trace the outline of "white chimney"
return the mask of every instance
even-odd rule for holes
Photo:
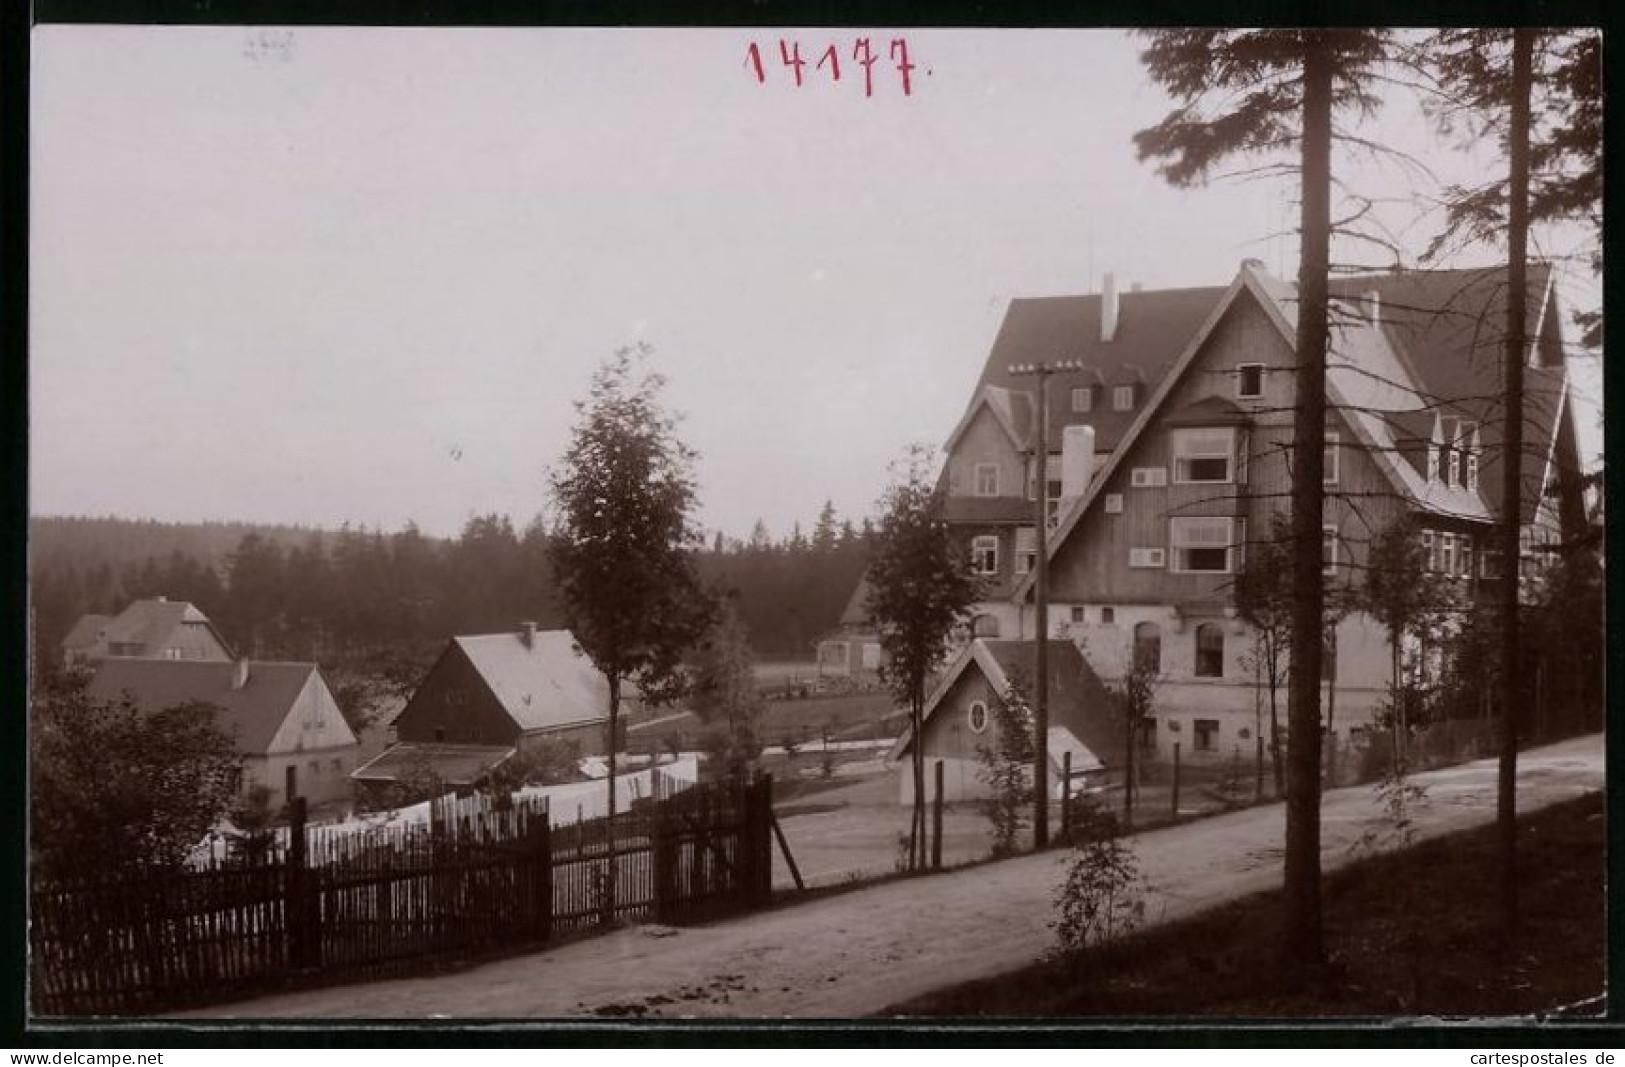
[[[1113,342],[1118,327],[1119,307],[1118,292],[1114,273],[1107,272],[1103,279],[1101,302],[1101,342]]]
[[[164,595],[158,595],[153,598],[156,602],[163,603],[167,602],[167,597]]]
[[[521,628],[520,636],[522,641],[527,649],[533,649],[535,646],[535,641],[537,629],[537,623],[533,621],[525,621],[520,624]]]
[[[1085,424],[1064,426],[1062,443],[1060,511],[1064,515],[1072,502],[1083,495],[1087,490],[1092,475],[1095,447],[1095,432],[1093,427]]]
[[[249,660],[245,658],[240,658],[234,661],[231,688],[235,690],[240,690],[246,685],[249,675]]]
[[[1363,299],[1364,303],[1365,317],[1372,323],[1381,323],[1381,309],[1380,294],[1378,290],[1372,289],[1365,293]]]

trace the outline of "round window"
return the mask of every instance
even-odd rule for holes
[[[987,727],[987,708],[984,702],[976,701],[971,704],[968,713],[968,719],[971,730],[976,733],[982,733]]]

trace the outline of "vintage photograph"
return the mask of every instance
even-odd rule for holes
[[[1601,31],[1584,27],[1407,29],[482,28],[38,24],[30,40],[27,999],[30,1019],[204,1021],[1104,1020],[1361,1019],[1596,1021],[1606,1017]]]

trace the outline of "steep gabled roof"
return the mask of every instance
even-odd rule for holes
[[[871,628],[873,624],[867,607],[871,589],[868,570],[866,567],[839,617],[839,625],[844,628],[860,629]]]
[[[234,737],[239,751],[250,755],[264,755],[310,678],[319,672],[316,663],[249,662],[247,677],[241,688],[232,688],[239,664],[229,661],[174,660],[131,658],[105,659],[88,685],[87,694],[98,700],[118,700],[127,693],[137,707],[151,712],[192,702],[204,702],[220,708],[219,725]]]
[[[1114,766],[1122,760],[1122,745],[1109,715],[1114,699],[1072,641],[1050,640],[1047,648],[1049,677],[1048,706],[1052,740],[1059,728],[1083,745],[1103,766]],[[924,705],[924,722],[928,725],[949,692],[968,668],[980,670],[996,693],[1004,693],[1015,681],[1030,695],[1036,672],[1037,649],[1033,641],[977,638],[964,648],[944,673]],[[913,738],[906,732],[892,749],[891,759],[899,759],[910,751]],[[1074,762],[1074,771],[1094,769]],[[1052,755],[1059,759],[1057,747],[1051,744]]]
[[[1096,428],[1096,451],[1113,451],[1139,411],[1114,412],[1108,395],[1098,396],[1088,415],[1071,412],[1070,390],[1074,387],[1141,381],[1153,389],[1228,291],[1225,286],[1204,288],[1120,292],[1118,323],[1113,341],[1100,340],[1101,299],[1099,295],[1012,299],[977,384],[978,395],[991,386],[1025,397],[1032,395],[1033,380],[1012,375],[1010,366],[1064,360],[1081,361],[1083,369],[1054,375],[1050,382],[1049,451],[1060,451],[1064,424],[1086,421]],[[1031,429],[1022,425],[1022,445],[1030,439]]]
[[[200,625],[206,627],[230,654],[228,645],[204,613],[188,602],[154,598],[134,601],[107,624],[103,635],[108,643],[138,643],[149,649],[166,647],[177,628],[186,625]]]
[[[525,634],[517,632],[455,637],[452,642],[462,651],[496,699],[523,731],[541,730],[606,721],[608,713],[608,680],[577,646],[572,634],[567,630],[537,631],[527,646]]]
[[[951,433],[943,448],[950,451],[984,408],[990,411],[1015,448],[1019,450],[1026,447],[1032,431],[1032,404],[1028,394],[997,386],[984,386],[979,390],[959,422]]]
[[[97,614],[86,614],[79,618],[62,641],[61,645],[64,649],[76,651],[91,647],[101,639],[107,626],[112,621],[113,616]]]
[[[1425,510],[1490,522],[1500,499],[1497,452],[1500,435],[1492,419],[1499,391],[1499,362],[1493,325],[1505,310],[1504,271],[1421,272],[1337,279],[1330,291],[1341,310],[1330,322],[1327,383],[1329,411],[1339,411],[1395,487]],[[1294,346],[1298,303],[1294,286],[1247,262],[1114,447],[1106,464],[1048,542],[1052,559],[1126,457],[1132,442],[1146,430],[1228,306],[1245,290],[1252,293],[1289,346]],[[1427,481],[1416,465],[1402,457],[1395,429],[1416,412],[1442,408],[1461,412],[1479,424],[1484,453],[1477,492]],[[1564,407],[1565,377],[1561,368],[1529,367],[1526,376],[1524,475],[1523,522],[1533,517],[1547,469],[1557,420]],[[1529,298],[1538,314],[1531,315],[1530,346],[1538,344],[1540,322],[1552,298],[1551,274],[1544,266],[1531,272]],[[1361,315],[1364,293],[1378,294],[1380,329]],[[1036,578],[1031,572],[1013,589],[1014,600],[1026,596]]]
[[[1262,271],[1245,262],[1237,276],[1215,304],[1209,308],[1206,318],[1187,340],[1169,372],[1163,376],[1150,397],[1134,414],[1133,420],[1113,447],[1101,471],[1092,478],[1084,494],[1062,518],[1059,526],[1047,542],[1047,555],[1051,560],[1057,555],[1070,534],[1109,481],[1113,473],[1123,465],[1133,443],[1153,420],[1185,369],[1193,360],[1229,308],[1243,291],[1251,291],[1277,327],[1290,336],[1291,326],[1285,319],[1277,296],[1263,287],[1269,281]],[[1012,599],[1020,600],[1037,580],[1035,569],[1019,580],[1012,593]]]
[[[1356,299],[1375,292],[1379,302],[1383,331],[1412,370],[1421,395],[1430,403],[1449,405],[1481,425],[1484,455],[1480,477],[1480,493],[1491,514],[1499,514],[1503,488],[1500,467],[1501,416],[1499,410],[1508,290],[1505,267],[1451,270],[1415,271],[1342,277],[1330,284],[1333,295]],[[1522,511],[1521,522],[1532,520],[1566,389],[1566,376],[1561,365],[1526,367]],[[1525,295],[1530,349],[1539,345],[1544,322],[1556,313],[1555,274],[1549,262],[1530,262]]]

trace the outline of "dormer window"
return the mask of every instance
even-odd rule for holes
[[[1071,408],[1074,413],[1088,413],[1092,411],[1093,403],[1093,387],[1089,386],[1071,388]]]
[[[979,497],[993,497],[998,495],[999,487],[999,470],[997,464],[989,463],[977,463],[974,468],[974,494]]]
[[[1464,425],[1462,436],[1465,458],[1465,485],[1469,490],[1477,492],[1479,488],[1479,455],[1481,440],[1477,424]]]
[[[1176,429],[1172,433],[1175,483],[1226,483],[1232,480],[1232,466],[1235,449],[1235,434],[1233,428]]]
[[[1430,442],[1427,452],[1427,479],[1429,483],[1438,482],[1440,475],[1440,449],[1436,448]]]
[[[1135,385],[1118,385],[1113,388],[1113,411],[1124,412],[1134,409]]]
[[[1263,393],[1262,385],[1264,369],[1263,364],[1255,363],[1238,364],[1237,371],[1237,397],[1241,399],[1259,399]]]

